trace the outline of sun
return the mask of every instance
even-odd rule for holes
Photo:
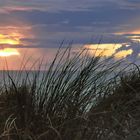
[[[16,50],[18,49],[10,48],[3,48],[5,49],[1,49],[0,52],[0,57],[4,57],[13,56],[19,56],[21,54]]]

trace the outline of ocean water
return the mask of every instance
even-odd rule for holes
[[[40,82],[41,82],[41,81],[45,74],[47,74],[47,71],[39,71],[41,72],[35,71],[0,71],[0,85],[5,85],[3,84],[9,85],[13,82],[12,81],[16,84],[21,84],[25,82],[30,83],[28,82],[32,82],[36,77],[37,79],[37,81]]]
[[[7,84],[5,85],[9,85],[13,82],[12,81],[16,84],[23,84],[25,82],[28,84],[32,83],[36,78],[36,83],[37,81],[39,85],[43,80],[46,81],[43,79],[47,76],[48,72],[47,70],[45,71],[0,71],[0,85]],[[59,74],[61,73],[60,71],[56,71],[54,76],[56,79],[59,78]],[[75,74],[71,76],[74,77],[71,79],[75,78],[76,74],[75,72]],[[53,75],[53,72],[52,73]],[[78,72],[77,73],[78,75]]]

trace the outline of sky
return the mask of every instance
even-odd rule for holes
[[[101,43],[96,54],[99,55],[104,49],[104,53],[102,53],[102,57],[110,57],[113,53],[116,60],[123,58],[130,62],[139,62],[140,56],[140,44],[139,46],[140,38],[140,0],[0,0],[0,69],[4,69],[5,58],[8,63],[9,69],[14,70],[19,69],[21,61],[26,53],[26,58],[31,57],[28,67],[32,65],[35,60],[39,58],[44,57],[48,63],[52,60],[61,42],[64,40],[64,48],[68,46],[71,41],[73,42],[73,47],[76,51],[76,49],[82,47],[86,48],[90,50],[90,55],[93,55],[98,45],[96,44]]]

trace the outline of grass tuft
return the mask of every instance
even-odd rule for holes
[[[140,78],[139,67],[134,64],[133,66],[136,66],[136,69],[120,71],[122,61],[114,62],[113,58],[108,58],[104,59],[100,57],[89,57],[88,50],[83,50],[75,54],[71,53],[71,48],[64,49],[66,50],[59,49],[54,59],[46,71],[41,71],[41,65],[43,64],[43,60],[35,62],[31,67],[33,69],[38,65],[38,71],[22,71],[27,63],[27,61],[23,60],[20,71],[15,75],[6,70],[4,73],[4,81],[2,86],[1,84],[0,99],[0,139],[17,140],[47,140],[45,139],[54,140],[104,140],[102,139],[110,140],[125,139],[129,138],[131,134],[135,134],[139,128],[139,114],[140,100],[139,96],[140,86]]]

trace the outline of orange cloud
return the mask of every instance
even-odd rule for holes
[[[140,34],[140,29],[135,29],[128,31],[120,32],[114,33],[117,35],[130,34]]]
[[[25,38],[29,38],[30,39],[34,38],[35,35],[34,34],[32,31],[32,27],[28,25],[28,26],[25,25],[24,27],[24,25],[20,27],[9,26],[3,27],[5,28],[1,27],[0,28],[0,45],[4,45],[4,47],[8,47],[5,45],[25,45],[23,46],[30,45],[27,42],[23,41]]]
[[[122,47],[122,44],[88,44],[90,45],[86,45],[83,47],[89,50],[89,54],[92,56],[95,56],[93,55],[97,56],[108,57],[113,55],[116,51],[118,49]]]
[[[0,34],[0,44],[4,44],[15,45],[20,44],[20,42],[19,38],[14,38],[13,36]]]
[[[17,5],[18,6],[11,5],[13,6],[4,6],[0,9],[0,13],[8,13],[12,11],[31,11],[35,9],[37,8],[31,7],[27,6],[29,7],[25,6],[21,6]]]
[[[140,36],[128,36],[128,39],[129,37],[132,41],[139,42],[140,42]]]
[[[107,57],[114,56],[115,59],[119,59],[126,58],[127,56],[132,54],[133,52],[133,50],[131,49],[127,50],[123,50],[116,53],[117,49],[121,48],[123,44],[92,44],[90,45],[85,45],[84,47],[89,50],[89,54],[92,56],[96,56]]]
[[[140,29],[137,29],[131,32],[133,34],[140,34]]]
[[[0,45],[5,45],[2,47],[7,47],[9,45],[19,45],[20,43],[20,37],[19,37],[15,34],[8,35],[0,34]],[[4,48],[0,49],[0,57],[7,57],[11,56],[20,55],[20,53],[16,50],[18,49],[12,48]]]
[[[27,5],[29,6],[25,5],[27,6],[21,5],[16,5],[2,6],[0,10],[0,13],[10,13],[12,11],[30,11],[37,10],[46,11],[47,8],[48,10],[48,5],[41,4],[43,5],[38,6],[40,5]]]
[[[131,49],[127,50],[123,50],[118,52],[113,56],[117,59],[119,59],[126,58],[129,54],[130,56],[133,52],[133,50]]]
[[[139,37],[140,33],[140,29],[136,29],[132,31],[120,32],[114,34],[119,35],[131,34],[129,36],[125,36],[135,42],[140,42],[140,35]]]

